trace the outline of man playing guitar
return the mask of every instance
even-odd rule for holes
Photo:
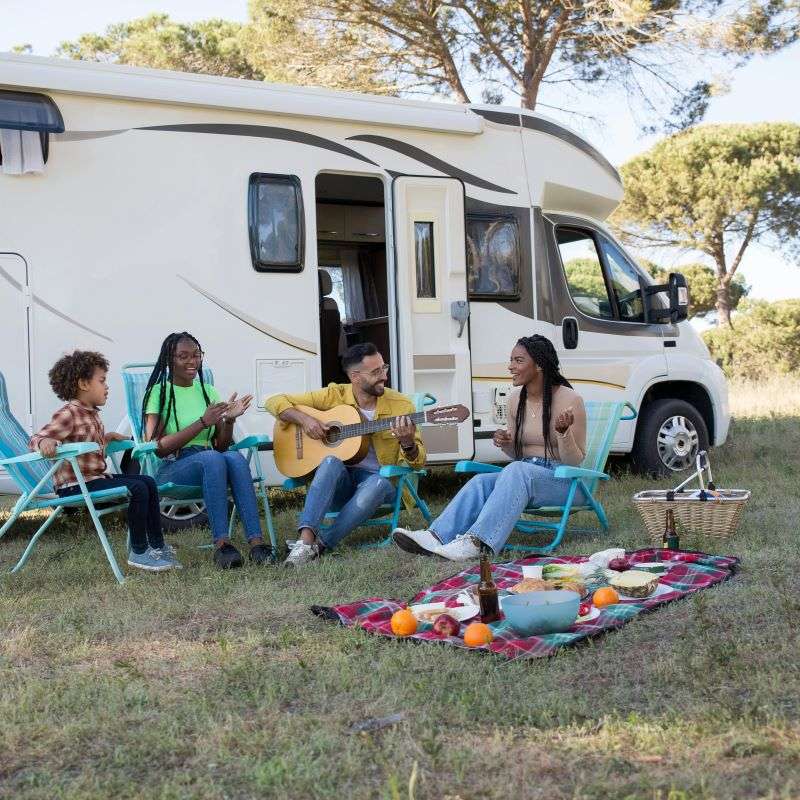
[[[394,501],[396,489],[389,480],[378,475],[382,465],[401,465],[419,468],[424,465],[426,456],[420,432],[409,417],[416,409],[407,397],[385,385],[389,368],[373,343],[363,343],[350,347],[342,359],[342,367],[350,380],[349,384],[329,384],[326,388],[298,395],[277,394],[267,399],[265,408],[281,422],[297,424],[312,439],[323,440],[330,426],[294,407],[305,406],[322,411],[345,405],[355,406],[365,420],[398,417],[390,429],[371,434],[368,454],[359,463],[345,464],[335,456],[327,456],[318,468],[308,489],[306,501],[298,522],[299,537],[286,559],[286,565],[301,566],[317,558],[326,550],[334,547],[349,533],[372,516],[380,505]],[[322,530],[321,524],[327,512],[339,509],[333,525]]]

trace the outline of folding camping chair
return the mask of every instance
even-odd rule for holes
[[[161,462],[156,452],[156,442],[144,442],[142,427],[142,408],[147,381],[155,364],[138,362],[123,365],[122,372],[128,418],[136,446],[132,454],[140,463],[142,472],[155,478]],[[242,451],[255,474],[253,480],[258,495],[263,505],[266,523],[273,551],[277,553],[277,540],[263,472],[258,452],[260,448],[271,443],[269,436],[260,434],[245,437],[230,446],[229,451]],[[158,485],[162,510],[177,507],[194,506],[198,511],[204,504],[201,487],[175,484],[170,482]],[[234,504],[229,523],[229,536],[232,536],[236,524],[237,512]],[[212,370],[203,367],[203,379],[206,384],[213,385],[214,381]]]
[[[633,420],[638,415],[635,409],[629,402],[605,403],[588,401],[585,405],[587,418],[587,446],[586,455],[580,467],[558,466],[553,474],[557,478],[567,478],[571,481],[566,501],[563,506],[542,507],[528,506],[514,528],[517,532],[528,534],[549,530],[556,532],[553,538],[548,544],[536,547],[522,544],[507,544],[505,548],[545,554],[550,553],[561,543],[571,515],[580,511],[593,512],[597,517],[604,532],[609,528],[608,520],[602,505],[595,495],[598,482],[609,478],[604,469],[619,422]],[[502,471],[502,466],[471,461],[462,461],[457,463],[454,471],[462,473],[488,473]],[[581,504],[574,504],[578,488],[582,488],[587,501]],[[552,522],[530,519],[530,516],[558,518]],[[629,415],[622,415],[626,408],[630,411]]]
[[[388,533],[385,538],[377,542],[364,543],[361,547],[386,547],[392,543],[392,531],[399,526],[400,515],[403,509],[403,498],[406,491],[411,498],[415,507],[419,509],[427,523],[432,522],[432,515],[426,502],[419,496],[418,489],[419,478],[427,474],[426,470],[397,465],[381,466],[379,476],[389,479],[397,479],[395,498],[392,502],[380,506],[373,517],[361,524],[365,527],[388,527]],[[425,407],[436,403],[436,398],[428,393],[418,393],[410,396],[417,412],[423,411]],[[293,490],[305,485],[310,481],[310,477],[303,478],[289,478],[284,481],[283,488],[287,490]],[[326,514],[322,524],[322,529],[330,527],[338,515],[338,511],[331,511]]]
[[[88,510],[106,556],[118,582],[123,583],[124,579],[112,550],[100,518],[108,514],[126,509],[128,505],[128,491],[122,487],[89,492],[77,461],[78,456],[101,449],[94,443],[79,443],[60,445],[53,459],[46,459],[37,452],[30,452],[28,446],[29,436],[10,410],[4,377],[0,372],[0,466],[4,467],[20,491],[20,496],[13,508],[10,517],[0,529],[0,538],[12,527],[22,513],[35,510],[49,510],[49,514],[31,539],[19,560],[10,572],[16,573],[24,566],[42,535],[68,508],[84,507]],[[51,478],[63,461],[70,462],[82,493],[63,498],[55,495]],[[133,448],[133,442],[109,442],[105,451],[110,454]],[[95,506],[98,501],[102,507]]]

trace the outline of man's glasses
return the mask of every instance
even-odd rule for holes
[[[387,362],[380,367],[366,372],[362,370],[353,370],[353,372],[356,372],[369,375],[373,378],[380,378],[381,376],[388,375],[390,368],[390,366]]]
[[[175,355],[175,360],[180,363],[187,363],[193,361],[201,361],[204,356],[204,351],[196,351],[192,353],[180,353]]]

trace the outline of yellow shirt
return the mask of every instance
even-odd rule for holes
[[[279,394],[269,397],[265,402],[266,410],[277,419],[282,412],[297,405],[304,405],[320,410],[328,410],[340,405],[348,405],[358,408],[351,384],[341,384],[331,383],[327,387],[302,394]],[[381,465],[399,465],[420,468],[425,464],[426,454],[419,427],[417,427],[415,434],[418,455],[412,460],[407,459],[398,441],[389,430],[372,433],[372,443],[378,460]],[[409,398],[393,389],[386,388],[383,395],[377,398],[375,419],[414,414],[416,410]]]

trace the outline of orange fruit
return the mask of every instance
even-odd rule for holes
[[[416,618],[411,610],[407,608],[396,611],[391,618],[391,628],[394,634],[399,637],[410,636],[416,632],[418,623]]]
[[[602,587],[594,592],[592,599],[593,604],[598,608],[602,608],[619,602],[619,596],[616,590],[610,587]]]
[[[492,632],[488,625],[480,622],[474,622],[467,626],[464,635],[464,641],[467,646],[472,647],[478,647],[493,642],[493,636]]]

